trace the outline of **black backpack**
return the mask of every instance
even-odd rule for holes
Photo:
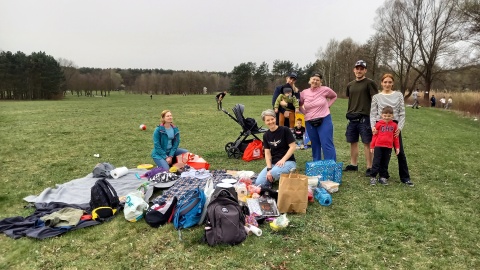
[[[104,178],[97,180],[93,187],[91,189],[90,210],[91,208],[93,219],[101,221],[105,221],[111,218],[116,212],[120,207],[120,203],[119,198],[115,190],[111,184]]]
[[[245,216],[241,207],[238,202],[236,193],[233,189],[217,188],[212,195],[211,200],[207,207],[207,211],[205,228],[204,241],[208,243],[211,246],[222,244],[236,245],[244,241],[247,236],[245,229]]]

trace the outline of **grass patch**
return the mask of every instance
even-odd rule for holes
[[[372,269],[480,269],[479,218],[480,201],[479,197],[480,151],[478,146],[480,131],[479,123],[449,111],[432,108],[422,108],[418,110],[407,109],[407,121],[403,134],[404,144],[414,188],[402,186],[398,178],[398,167],[394,157],[390,165],[391,183],[388,187],[368,185],[368,178],[364,176],[364,156],[360,156],[360,171],[356,173],[345,173],[340,191],[333,196],[333,204],[329,207],[321,207],[318,203],[310,204],[306,215],[289,215],[291,226],[284,231],[274,232],[264,225],[262,237],[250,237],[239,246],[210,247],[199,242],[204,229],[197,227],[183,231],[183,241],[179,241],[177,233],[171,224],[154,230],[143,221],[129,224],[121,215],[105,224],[68,233],[60,237],[39,241],[26,238],[15,240],[0,235],[0,269],[127,269],[314,269],[337,268]],[[29,215],[33,210],[24,209],[23,197],[40,193],[43,189],[87,175],[99,161],[107,161],[118,167],[125,166],[131,168],[143,163],[151,163],[152,133],[162,109],[170,109],[182,135],[181,146],[201,155],[210,162],[212,169],[231,169],[261,171],[265,161],[245,162],[228,158],[224,150],[225,144],[236,139],[242,128],[225,114],[217,111],[213,96],[155,96],[151,101],[149,96],[113,93],[107,98],[68,97],[62,101],[0,102],[0,164],[2,188],[0,192],[0,218]],[[331,108],[335,131],[334,138],[338,160],[347,163],[349,159],[349,146],[344,140],[347,100],[338,100]],[[269,107],[271,96],[227,96],[223,107],[230,109],[238,102],[246,105],[245,116],[260,120],[260,112]],[[311,159],[310,151],[296,151],[299,172],[304,172],[305,163]],[[141,131],[138,126],[143,123],[147,125],[147,131]],[[102,158],[92,157],[97,152]]]

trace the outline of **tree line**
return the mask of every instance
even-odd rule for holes
[[[342,40],[331,39],[325,48],[320,48],[312,62],[303,68],[288,60],[275,60],[270,67],[265,61],[259,64],[251,62],[242,63],[234,67],[231,72],[178,71],[159,69],[108,69],[77,67],[73,61],[61,58],[57,60],[43,52],[33,53],[27,56],[23,53],[0,52],[0,99],[56,99],[68,94],[80,96],[108,95],[112,91],[123,90],[129,93],[142,94],[203,94],[205,87],[210,94],[225,90],[235,95],[256,95],[271,94],[276,85],[283,83],[287,74],[294,71],[298,74],[297,87],[303,89],[308,87],[309,74],[320,71],[324,76],[324,84],[332,88],[340,95],[344,95],[346,84],[354,79],[353,64],[361,58],[368,63],[368,76],[377,81],[384,72],[393,73],[396,78],[395,86],[408,97],[414,89],[418,88],[424,91],[427,99],[430,89],[469,90],[480,90],[480,83],[478,77],[480,66],[478,61],[480,48],[480,0],[386,0],[378,10],[375,22],[376,33],[364,44],[358,43],[349,38]]]

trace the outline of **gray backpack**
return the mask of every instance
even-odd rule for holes
[[[114,167],[112,164],[105,162],[101,163],[98,163],[93,170],[93,172],[92,173],[94,178],[112,178],[111,174],[110,176],[110,171],[115,169],[115,165]]]
[[[208,243],[211,246],[222,244],[236,245],[244,241],[248,237],[244,227],[245,225],[245,216],[238,202],[236,193],[233,189],[217,188],[213,193],[210,202],[207,207],[207,211],[205,228],[204,241]]]

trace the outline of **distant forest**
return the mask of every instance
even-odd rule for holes
[[[388,0],[378,9],[374,25],[377,32],[364,44],[357,43],[350,38],[342,40],[331,39],[325,48],[320,48],[310,64],[302,67],[288,60],[275,60],[271,67],[265,62],[259,63],[247,62],[238,64],[229,72],[178,71],[162,69],[105,69],[85,67],[77,67],[71,59],[55,59],[44,52],[38,52],[27,55],[21,52],[0,51],[0,100],[11,100],[60,99],[67,95],[88,96],[100,95],[104,96],[113,91],[123,90],[129,93],[162,95],[177,94],[203,94],[205,89],[210,94],[225,90],[234,95],[267,95],[272,93],[275,86],[284,83],[284,77],[291,72],[296,72],[299,77],[296,86],[300,89],[307,88],[310,73],[319,72],[324,76],[323,84],[332,88],[340,96],[344,96],[347,83],[354,80],[353,65],[359,59],[365,60],[369,66],[367,76],[378,82],[383,73],[392,73],[395,77],[395,88],[409,97],[412,91],[417,88],[425,93],[424,98],[428,99],[430,90],[443,91],[480,91],[480,85],[480,15],[480,0]]]

